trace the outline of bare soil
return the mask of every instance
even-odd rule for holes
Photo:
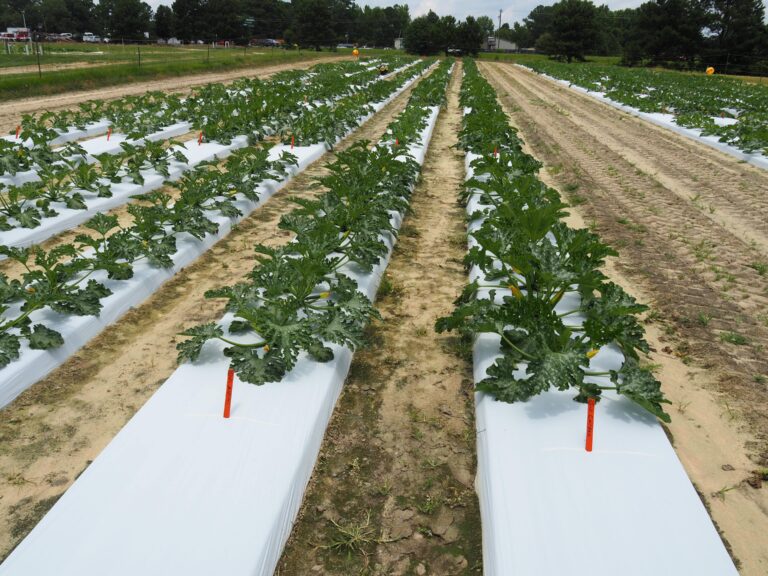
[[[204,299],[205,291],[239,279],[255,265],[253,248],[255,244],[279,245],[290,240],[291,234],[276,228],[281,216],[292,209],[291,197],[311,197],[319,192],[312,185],[315,179],[326,172],[324,166],[334,158],[330,152],[308,168],[198,260],[169,281],[149,299],[99,335],[58,369],[23,393],[14,403],[0,411],[0,561],[23,539],[45,513],[122,427],[176,368],[176,334],[193,325],[217,320],[223,313],[223,301]],[[343,149],[359,139],[378,140],[391,120],[404,108],[411,91],[409,88],[336,148]]]
[[[406,217],[376,304],[384,319],[372,326],[369,336],[371,346],[355,354],[350,376],[333,417],[298,520],[276,573],[287,576],[306,574],[435,575],[482,574],[479,508],[473,487],[475,471],[475,429],[470,347],[452,336],[434,334],[434,320],[449,313],[467,278],[461,261],[467,247],[464,213],[457,200],[464,173],[463,154],[455,149],[461,119],[458,98],[461,70],[457,69],[450,84],[448,106],[441,113],[411,205],[412,211]]]
[[[344,55],[334,57],[310,57],[300,62],[295,61],[273,65],[247,67],[224,72],[207,73],[126,84],[83,91],[79,91],[36,98],[28,98],[4,102],[0,111],[0,132],[7,133],[16,128],[23,114],[33,114],[38,112],[77,108],[79,103],[93,99],[110,100],[155,90],[171,93],[187,93],[194,87],[209,83],[227,83],[246,77],[267,77],[282,70],[307,68],[320,62],[331,62],[345,59]]]
[[[90,67],[110,65],[110,62],[92,62],[82,61],[84,62],[54,63],[41,64],[39,69],[43,72],[51,72],[70,69],[74,69]],[[38,73],[38,67],[35,63],[34,65],[10,66],[0,67],[0,76],[4,76],[19,74]],[[35,57],[30,57],[32,61]]]
[[[608,273],[632,293],[653,307],[646,320],[649,341],[654,350],[650,358],[670,400],[673,423],[667,428],[674,447],[745,576],[768,574],[768,550],[764,544],[768,526],[768,494],[760,479],[768,463],[768,305],[768,205],[768,173],[691,140],[638,119],[552,81],[511,65],[482,63],[480,68],[498,91],[500,99],[536,157],[544,162],[547,179],[561,190],[575,207],[572,218],[585,222],[622,253],[608,265]]]

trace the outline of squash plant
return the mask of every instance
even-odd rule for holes
[[[588,230],[573,230],[562,222],[566,207],[556,191],[542,184],[536,175],[540,165],[522,151],[521,142],[512,129],[487,124],[486,119],[503,117],[493,91],[471,62],[466,65],[461,99],[472,104],[463,124],[462,147],[482,155],[471,163],[476,176],[467,182],[463,200],[475,199],[478,208],[471,216],[473,245],[464,262],[479,271],[482,279],[470,283],[456,302],[455,312],[435,322],[437,332],[457,330],[471,335],[490,333],[500,336],[501,355],[487,371],[487,377],[476,384],[477,388],[504,402],[524,401],[553,387],[559,390],[576,389],[575,401],[598,400],[607,389],[625,396],[666,422],[670,419],[661,406],[667,402],[653,373],[639,364],[639,353],[649,350],[636,315],[648,310],[601,273],[605,258],[617,254]],[[589,362],[603,346],[616,345],[625,357],[619,370],[591,371]],[[491,132],[499,156],[489,155],[483,131]]]
[[[180,334],[189,338],[178,343],[179,361],[196,360],[208,340],[217,340],[226,344],[224,351],[241,380],[258,385],[281,380],[295,365],[302,351],[315,361],[324,362],[333,360],[333,350],[326,344],[333,343],[355,349],[361,345],[364,327],[378,314],[372,304],[357,288],[356,283],[341,271],[343,266],[351,265],[368,272],[388,253],[381,234],[396,234],[392,221],[392,212],[404,212],[421,167],[407,152],[384,145],[370,147],[368,141],[357,141],[327,166],[329,174],[316,181],[327,190],[315,200],[293,199],[298,207],[281,219],[280,228],[295,233],[294,241],[278,249],[256,245],[257,264],[244,282],[208,292],[205,297],[227,299],[227,309],[236,317],[229,325],[210,323],[193,327]],[[403,114],[411,118],[415,107],[424,118],[428,115],[432,99],[424,99],[422,93],[428,91],[437,96],[436,85],[445,90],[448,75],[442,74],[426,80],[416,87]],[[424,130],[421,122],[410,122],[413,130]]]

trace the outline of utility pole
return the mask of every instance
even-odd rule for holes
[[[25,10],[21,10],[22,15],[23,19],[23,26],[26,30],[27,27],[25,17]]]
[[[496,47],[495,45],[497,52],[499,49],[500,43],[500,39],[499,35],[501,26],[502,8],[499,11],[498,23],[498,27],[496,35]]]

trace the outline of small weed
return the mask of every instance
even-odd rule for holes
[[[768,382],[768,378],[765,376],[761,374],[755,374],[753,377],[754,382],[758,383],[759,384],[764,384]]]
[[[378,297],[385,297],[391,293],[393,289],[393,285],[389,278],[389,276],[385,274],[382,278],[378,291]]]
[[[371,526],[369,510],[364,521],[359,523],[340,524],[333,520],[330,521],[334,529],[334,533],[332,538],[330,544],[321,547],[350,555],[355,552],[361,552],[365,554],[364,547],[380,541],[375,535],[375,529]]]
[[[410,238],[417,238],[421,236],[421,234],[415,227],[411,225],[406,223],[401,226],[399,233],[402,237],[403,236]]]
[[[749,267],[755,270],[760,276],[765,276],[768,271],[768,264],[761,262],[754,262],[749,264]]]
[[[422,464],[424,468],[429,469],[434,469],[440,466],[441,464],[440,460],[434,459],[425,459]]]
[[[697,320],[700,325],[704,326],[708,326],[712,318],[713,317],[709,314],[703,313],[699,313],[697,317]]]
[[[580,183],[567,183],[564,187],[564,191],[568,193],[572,193],[577,191],[580,187]]]
[[[721,500],[721,501],[725,501],[725,499],[726,493],[738,487],[734,485],[732,486],[726,486],[717,491],[712,493],[712,496]]]
[[[694,254],[697,260],[701,261],[706,260],[710,260],[712,257],[713,248],[711,244],[704,239],[697,244],[693,246]]]
[[[411,422],[416,423],[426,423],[427,419],[423,413],[418,408],[411,404],[408,406],[407,411]]]
[[[748,339],[744,336],[735,332],[731,331],[727,331],[720,334],[720,341],[736,345],[744,345],[748,344]]]
[[[655,308],[651,308],[646,315],[645,320],[648,323],[654,322],[659,320],[663,317],[662,313],[659,309]]]
[[[578,194],[572,194],[570,197],[570,205],[575,207],[583,204],[587,201],[586,197],[583,196]]]
[[[430,515],[441,505],[441,501],[437,498],[434,498],[430,495],[428,493],[424,500],[416,505],[417,510],[423,514]]]
[[[374,494],[380,496],[388,496],[392,490],[392,486],[389,482],[385,482],[374,489]]]

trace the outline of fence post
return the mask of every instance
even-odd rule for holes
[[[41,47],[39,43],[38,44],[36,52],[37,56],[37,61],[39,76],[39,78],[42,78],[41,66],[40,57]]]
[[[138,67],[141,68],[141,58],[140,45],[137,45],[138,61]]]

